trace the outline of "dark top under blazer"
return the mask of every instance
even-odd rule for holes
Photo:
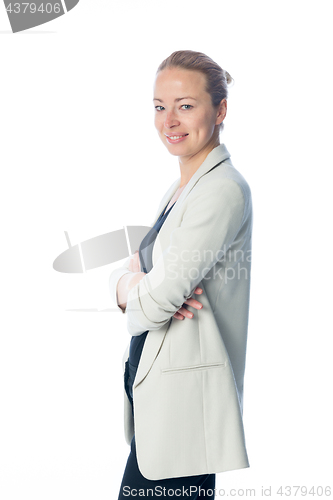
[[[149,273],[153,267],[152,260],[152,251],[154,243],[158,233],[174,205],[174,202],[171,207],[165,212],[165,210],[168,204],[165,206],[156,222],[143,239],[139,248],[139,255],[141,268],[142,272]],[[132,336],[130,347],[128,365],[128,369],[125,374],[125,387],[127,394],[129,393],[131,402],[133,402],[132,397],[132,388],[144,345],[148,332],[148,330],[137,336]]]

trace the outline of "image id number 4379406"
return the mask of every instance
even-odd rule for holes
[[[23,14],[46,13],[50,14],[52,13],[59,14],[61,11],[61,3],[42,3],[37,6],[36,3],[31,2],[14,2],[9,4],[6,8],[7,12],[12,13]]]
[[[291,497],[303,496],[301,497],[307,496],[316,497],[331,496],[331,486],[310,486],[312,487],[304,486],[280,486],[276,491],[276,495],[279,495],[281,497],[288,497],[293,496]],[[271,496],[271,487],[266,489],[262,486],[262,496]]]

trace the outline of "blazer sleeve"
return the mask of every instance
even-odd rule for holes
[[[171,232],[169,245],[161,254],[151,271],[129,291],[127,303],[127,329],[132,336],[138,335],[147,330],[157,330],[167,323],[174,314],[193,293],[195,289],[209,271],[228,249],[234,240],[241,227],[249,205],[243,190],[238,182],[233,179],[225,177],[217,181],[198,184],[187,197],[181,225]]]
[[[117,298],[117,286],[118,282],[123,275],[130,272],[129,267],[130,261],[134,255],[133,253],[132,255],[127,258],[120,267],[114,270],[111,274],[109,278],[109,289],[113,303],[118,307],[123,314],[126,312],[126,307],[124,311],[120,306],[119,306]]]

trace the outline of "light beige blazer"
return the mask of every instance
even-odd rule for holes
[[[249,467],[243,427],[243,385],[246,351],[250,287],[252,214],[251,192],[246,180],[233,166],[225,145],[221,144],[212,150],[187,184],[160,230],[154,243],[152,256],[153,268],[129,293],[126,311],[128,334],[137,335],[148,330],[133,388],[134,408],[134,421],[132,416],[130,403],[124,390],[125,411],[124,418],[126,442],[130,443],[135,431],[138,466],[143,475],[150,480],[220,472]],[[185,305],[195,316],[191,319],[176,320],[172,316],[191,295],[203,304],[201,311]],[[122,266],[110,275],[110,290],[114,303],[117,304],[116,285],[121,276],[128,271],[131,255]],[[179,177],[163,196],[151,226],[155,224],[157,217],[181,184]],[[192,295],[198,285],[203,289],[202,295]],[[129,345],[123,357],[123,369],[129,353]]]

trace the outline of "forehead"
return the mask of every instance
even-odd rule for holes
[[[201,72],[192,70],[188,70],[180,68],[166,68],[157,74],[154,84],[154,97],[158,98],[160,93],[177,97],[182,97],[177,94],[187,92],[183,95],[190,95],[194,97],[207,92],[205,91],[206,83],[206,76]]]

